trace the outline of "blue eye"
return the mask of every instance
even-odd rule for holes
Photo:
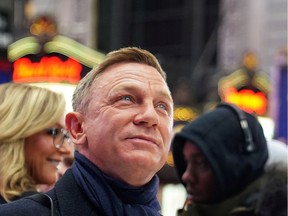
[[[127,101],[132,101],[132,97],[128,96],[124,96],[120,99],[122,100]]]
[[[159,104],[158,105],[158,106],[160,109],[167,110],[167,106],[165,104],[161,103]]]

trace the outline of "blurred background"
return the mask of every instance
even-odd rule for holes
[[[210,109],[221,100],[234,103],[243,109],[257,115],[263,126],[267,140],[277,139],[287,144],[287,0],[279,0],[170,0],[45,0],[0,0],[0,84],[11,81],[29,83],[46,87],[65,93],[67,100],[67,111],[71,110],[71,96],[76,85],[87,72],[100,63],[106,53],[112,50],[127,46],[137,46],[148,50],[157,56],[168,77],[168,81],[175,103],[175,131],[179,130],[185,123],[194,119],[201,113]],[[159,173],[161,184],[159,195],[165,216],[174,215],[176,209],[184,203],[185,192],[175,175],[170,154],[167,163]]]

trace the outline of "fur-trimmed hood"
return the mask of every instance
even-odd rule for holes
[[[287,163],[278,163],[270,165],[266,168],[266,172],[261,181],[261,185],[260,190],[258,204],[256,210],[257,215],[262,216],[287,216]]]

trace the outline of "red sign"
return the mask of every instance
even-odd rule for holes
[[[255,92],[249,89],[246,89],[238,90],[235,88],[229,88],[224,94],[224,100],[225,102],[229,102],[235,104],[247,112],[251,113],[255,113],[258,115],[264,115],[267,111],[267,96],[262,92]]]
[[[28,58],[26,57],[18,59],[14,62],[13,81],[16,82],[37,82],[41,81],[46,82],[59,82],[78,83],[81,78],[82,66],[79,62],[71,58],[66,59],[68,60],[63,60],[56,56],[49,57],[44,55],[39,62],[33,62]]]

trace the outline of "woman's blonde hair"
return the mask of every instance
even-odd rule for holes
[[[47,89],[26,84],[11,83],[8,83],[0,85],[0,188],[0,193],[4,199],[8,202],[16,196],[21,196],[22,193],[26,191],[36,191],[36,183],[29,174],[25,165],[24,144],[26,138],[45,129],[50,127],[59,121],[59,119],[65,114],[65,99],[63,95]]]

